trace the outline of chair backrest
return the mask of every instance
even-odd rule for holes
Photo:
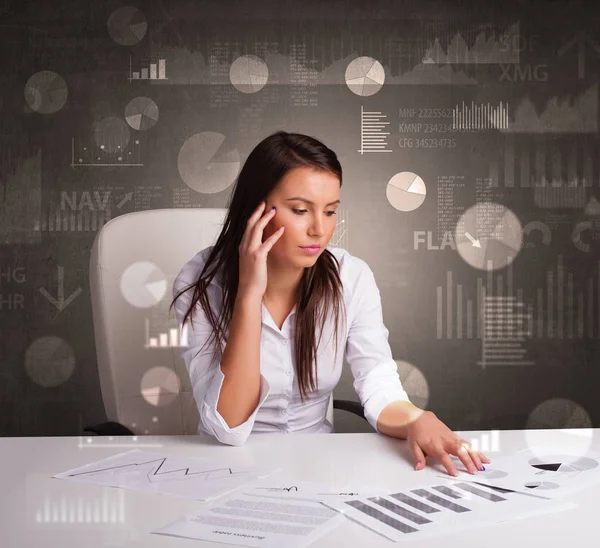
[[[199,414],[192,392],[188,373],[181,355],[180,335],[173,308],[169,313],[173,283],[183,265],[202,249],[214,244],[222,228],[227,211],[223,208],[182,208],[178,209],[156,209],[125,214],[109,221],[97,234],[90,256],[90,285],[94,330],[100,383],[107,420],[119,422],[137,434],[166,435],[197,434]],[[327,417],[333,423],[331,400]]]
[[[90,256],[90,285],[94,328],[100,383],[107,419],[119,422],[138,434],[168,435],[173,434],[196,434],[199,418],[185,364],[182,358],[179,332],[173,308],[169,313],[173,282],[184,264],[203,248],[213,245],[222,228],[227,210],[222,208],[182,208],[149,210],[126,214],[112,219],[98,233]]]

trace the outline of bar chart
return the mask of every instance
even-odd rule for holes
[[[485,339],[484,327],[489,324],[488,333],[494,333],[493,324],[494,313],[503,309],[503,315],[513,328],[517,329],[516,337],[544,339],[569,339],[600,338],[600,261],[597,261],[595,273],[582,280],[575,280],[575,270],[566,270],[563,255],[558,255],[556,266],[546,271],[543,287],[536,288],[531,296],[531,302],[527,303],[524,296],[524,288],[514,288],[514,276],[512,262],[508,265],[505,276],[493,273],[493,265],[489,265],[486,277],[479,276],[475,281],[476,292],[474,298],[466,298],[466,292],[463,284],[454,284],[452,271],[446,271],[446,283],[436,287],[437,339]],[[508,319],[509,311],[512,317]]]
[[[161,332],[154,336],[150,336],[150,322],[147,317],[145,320],[145,348],[163,348],[184,347],[189,345],[189,325],[187,321],[180,333],[179,327],[170,328],[165,332]]]
[[[132,60],[130,55],[129,81],[136,80],[167,80],[166,69],[167,71],[166,60],[161,58],[148,62],[146,66],[142,67],[138,70],[133,71]]]
[[[35,225],[35,229],[43,232],[92,232],[99,231],[107,222],[111,220],[111,210],[109,205],[103,210],[96,210],[82,209],[78,211],[66,210],[62,210],[57,207],[51,207],[42,212],[40,221],[36,221]]]
[[[499,154],[488,163],[488,175],[492,187],[498,187],[502,185],[506,188],[534,188],[534,202],[540,207],[569,207],[578,208],[585,206],[586,190],[594,185],[594,174],[599,171],[595,163],[593,151],[598,147],[590,139],[571,137],[567,143],[553,143],[543,139],[516,138],[510,135],[505,137],[503,144],[498,148]]]
[[[35,519],[36,524],[86,524],[97,523],[104,524],[125,523],[125,506],[124,495],[121,490],[104,490],[100,498],[93,500],[86,500],[81,496],[69,501],[63,494],[58,501],[52,501],[47,494],[44,498],[43,507],[36,510]]]
[[[365,111],[361,104],[361,138],[360,149],[357,151],[362,154],[369,153],[391,153],[392,151],[389,147],[388,140],[389,132],[382,131],[391,123],[387,119],[388,116],[379,111]]]
[[[508,104],[501,101],[497,107],[490,104],[479,105],[472,101],[470,106],[466,105],[463,100],[462,105],[454,107],[452,114],[453,130],[475,130],[496,129],[500,128],[505,129],[509,128],[508,108]]]

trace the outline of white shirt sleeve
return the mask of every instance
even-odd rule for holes
[[[214,341],[210,346],[205,344],[212,334],[212,328],[199,302],[195,306],[192,325],[188,316],[186,323],[185,334],[182,325],[183,318],[190,305],[193,292],[193,287],[177,298],[174,307],[180,332],[187,340],[187,344],[181,351],[189,376],[195,401],[199,411],[201,424],[207,432],[224,444],[239,446],[244,444],[252,430],[257,412],[269,394],[270,387],[265,377],[261,373],[260,380],[260,392],[258,405],[245,422],[233,428],[229,426],[217,409],[217,405],[224,378],[220,365],[223,349],[219,349],[217,356],[213,358]],[[173,284],[173,296],[191,283],[184,268]],[[214,287],[209,286],[209,302],[210,292]],[[203,433],[199,427],[199,433]]]
[[[355,380],[353,385],[363,406],[365,417],[377,432],[377,421],[381,411],[389,404],[397,400],[411,401],[401,383],[388,341],[389,332],[383,323],[381,297],[372,271],[365,261],[355,258],[363,263],[354,288],[356,303],[346,342],[346,357]]]

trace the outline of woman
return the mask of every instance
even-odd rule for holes
[[[240,173],[230,201],[224,226],[214,246],[203,249],[183,267],[174,284],[174,303],[179,328],[188,328],[188,346],[183,352],[201,419],[198,431],[216,436],[223,444],[242,445],[251,432],[332,432],[332,426],[326,419],[329,398],[340,377],[343,363],[338,343],[342,343],[367,420],[378,432],[408,441],[417,471],[424,467],[427,454],[437,458],[452,476],[458,474],[450,455],[457,455],[470,473],[476,473],[488,459],[438,420],[434,413],[414,406],[402,387],[388,342],[388,332],[383,323],[380,296],[372,271],[364,261],[340,248],[325,249],[336,228],[336,210],[340,202],[342,169],[335,153],[319,141],[308,136],[280,131],[262,140],[248,157]]]

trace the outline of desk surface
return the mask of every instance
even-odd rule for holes
[[[228,545],[153,534],[149,532],[209,503],[55,479],[52,475],[135,448],[173,454],[222,459],[237,465],[282,467],[299,479],[343,485],[348,482],[389,491],[409,488],[428,480],[437,481],[438,470],[428,465],[424,470],[414,471],[411,456],[406,442],[375,433],[357,434],[253,434],[242,447],[225,446],[208,436],[156,436],[104,438],[68,437],[0,438],[0,484],[2,488],[0,520],[0,546],[7,548],[26,547],[97,548],[110,546],[161,547],[210,546],[222,548]],[[600,488],[591,487],[567,498],[581,505],[578,509],[479,528],[428,540],[403,542],[398,545],[440,548],[450,546],[495,548],[510,546],[525,546],[525,539],[537,546],[598,546],[594,533],[597,522],[597,495]],[[550,452],[563,452],[566,446],[600,450],[599,429],[549,430],[501,431],[493,437],[495,446],[483,452],[491,459],[526,448],[538,450],[541,444]],[[343,524],[311,545],[317,547],[368,547],[392,546],[391,541],[347,519]],[[61,513],[78,504],[88,507],[107,507],[120,514],[116,523],[61,523]],[[491,439],[490,432],[464,431],[456,433],[481,444]]]

